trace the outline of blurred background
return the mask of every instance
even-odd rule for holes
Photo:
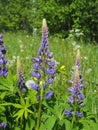
[[[55,35],[61,38],[65,38],[70,37],[74,32],[74,34],[77,33],[82,36],[83,39],[87,41],[87,40],[91,41],[98,42],[98,0],[0,0],[0,31],[25,31],[29,33],[30,34],[36,35],[36,33],[39,34],[41,33],[41,29],[40,28],[42,24],[42,19],[45,18],[47,19],[50,35]]]

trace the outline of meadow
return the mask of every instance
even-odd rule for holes
[[[98,45],[88,42],[84,42],[83,40],[74,38],[75,37],[64,39],[49,35],[49,47],[50,51],[54,53],[54,59],[56,62],[56,75],[53,84],[50,85],[55,95],[48,101],[43,101],[42,106],[42,111],[41,115],[40,128],[36,128],[37,114],[38,106],[39,102],[36,99],[36,91],[29,89],[27,93],[21,96],[17,95],[18,88],[17,84],[18,80],[17,73],[17,57],[20,57],[21,60],[22,72],[24,76],[24,81],[33,80],[37,80],[32,76],[33,66],[33,58],[38,56],[38,50],[40,46],[41,40],[41,35],[36,33],[36,35],[19,32],[14,33],[10,32],[3,32],[3,40],[6,47],[7,52],[5,56],[8,60],[7,67],[9,71],[7,78],[0,77],[0,108],[1,106],[0,115],[0,122],[4,122],[7,124],[6,128],[0,128],[0,129],[11,130],[34,130],[32,129],[41,130],[97,130],[98,126],[98,69]],[[72,76],[72,71],[74,71],[74,67],[76,59],[77,50],[80,50],[81,70],[82,75],[84,79],[85,86],[83,92],[85,96],[84,102],[86,104],[82,110],[84,113],[84,117],[74,121],[75,125],[74,128],[71,123],[72,118],[64,115],[64,109],[69,108],[69,104],[67,104],[67,100],[70,94],[67,89],[69,88],[68,80],[70,80]],[[29,97],[29,101],[24,99]],[[25,110],[22,108],[26,108]],[[19,105],[22,104],[23,106]]]

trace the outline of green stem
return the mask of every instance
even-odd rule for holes
[[[74,112],[72,120],[72,127],[73,129],[76,123],[76,116],[77,104],[77,100],[75,96],[75,101],[74,108]]]
[[[41,85],[40,98],[39,106],[38,113],[37,123],[36,130],[40,130],[39,129],[41,118],[42,105],[43,95],[43,86]],[[46,70],[45,67],[45,63],[46,57],[43,57],[43,60],[42,65],[43,65],[45,70],[44,70],[42,78],[43,80],[45,78],[45,74]]]
[[[38,114],[37,123],[36,130],[39,130],[40,123],[41,119],[41,115],[42,105],[43,93],[43,86],[41,89],[40,96],[40,100],[39,105]]]

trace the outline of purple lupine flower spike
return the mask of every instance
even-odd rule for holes
[[[80,68],[80,50],[77,50],[76,60],[76,64],[74,64]]]
[[[47,92],[45,96],[47,98],[45,99],[49,99],[53,96],[54,92],[52,91],[48,91],[50,92]]]
[[[17,69],[18,81],[18,85],[19,89],[23,91],[24,93],[26,90],[24,78],[22,71],[20,58],[18,56],[17,59]]]
[[[5,122],[1,122],[3,123],[0,123],[0,128],[5,129],[7,125]]]
[[[79,118],[83,117],[83,112],[81,112],[81,107],[84,107],[85,105],[85,103],[83,101],[85,97],[83,93],[81,91],[84,87],[83,80],[81,79],[84,79],[80,77],[80,53],[78,49],[77,54],[76,61],[73,74],[75,75],[73,76],[72,80],[69,80],[69,82],[71,86],[72,87],[68,88],[68,92],[72,94],[71,95],[68,99],[68,103],[72,104],[72,106],[71,104],[72,110],[71,111],[69,110],[65,110],[64,112],[68,117],[70,115],[71,116],[73,115],[69,112],[72,112],[75,113],[76,117],[81,117]],[[74,112],[74,107],[72,107],[73,106],[76,104],[78,106],[75,106],[77,108]]]
[[[2,76],[6,77],[8,74],[8,70],[5,66],[7,63],[8,62],[6,58],[5,57],[6,51],[6,47],[4,45],[3,39],[2,41],[3,36],[4,35],[0,34],[0,76]]]
[[[42,86],[44,90],[46,89],[47,85],[51,84],[53,83],[56,72],[55,65],[56,64],[54,60],[53,59],[54,56],[52,52],[50,52],[48,42],[48,29],[46,21],[46,19],[43,19],[42,28],[42,38],[40,47],[38,51],[38,58],[33,58],[33,63],[34,61],[33,68],[32,76],[38,80],[36,85],[34,85],[33,83],[32,88],[35,90],[39,92],[40,92],[41,88],[39,89],[38,85],[39,87],[40,85],[39,86],[41,80],[42,84],[41,86]],[[47,97],[49,96],[46,96],[50,94],[51,96],[53,95],[51,91],[50,93],[45,95],[46,98],[47,99],[48,99]],[[45,90],[44,92],[44,94],[45,94]],[[39,84],[38,83],[39,80]]]

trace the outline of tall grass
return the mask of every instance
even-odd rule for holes
[[[96,45],[88,43],[83,43],[83,41],[77,41],[70,39],[60,39],[57,37],[50,36],[49,41],[50,50],[54,53],[55,60],[56,60],[58,64],[57,66],[57,70],[61,69],[60,68],[60,66],[65,65],[65,69],[62,77],[57,77],[57,81],[54,84],[54,89],[56,88],[55,92],[60,90],[61,94],[66,95],[65,88],[67,88],[67,80],[70,79],[71,75],[72,67],[73,66],[75,62],[76,50],[79,49],[80,49],[81,55],[81,67],[82,73],[85,79],[85,84],[86,88],[85,92],[87,96],[88,95],[90,94],[91,96],[92,104],[90,107],[93,113],[94,114],[98,115],[98,45]],[[16,57],[19,56],[21,57],[22,64],[23,70],[25,76],[25,80],[31,79],[32,78],[31,74],[32,70],[32,58],[36,56],[39,46],[40,46],[41,36],[38,37],[38,36],[33,37],[32,33],[31,35],[30,35],[23,33],[15,33],[7,32],[9,33],[4,33],[4,40],[7,50],[7,55],[6,55],[9,60],[8,66],[12,73],[15,74],[16,74]]]

